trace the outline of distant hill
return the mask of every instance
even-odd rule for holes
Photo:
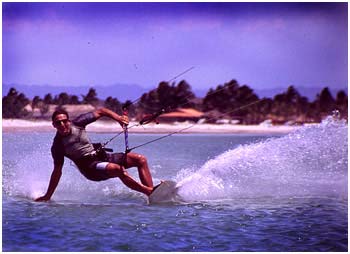
[[[7,94],[10,88],[13,87],[18,91],[25,94],[27,98],[32,99],[37,95],[43,98],[46,94],[51,93],[52,96],[65,92],[71,95],[75,95],[79,96],[79,99],[82,99],[81,95],[86,95],[91,87],[85,86],[73,86],[69,87],[65,86],[33,85],[4,84],[3,84],[2,91],[3,97]],[[116,98],[123,103],[127,100],[135,100],[142,96],[142,94],[148,92],[154,88],[144,88],[138,85],[132,84],[114,84],[116,85],[94,87],[97,93],[97,97],[104,100],[109,96]],[[309,101],[313,101],[318,93],[320,93],[323,87],[295,87],[300,94],[307,97]],[[253,89],[260,99],[264,97],[271,98],[278,94],[286,91],[287,87],[282,88],[264,89]],[[193,89],[193,91],[197,97],[203,98],[207,93],[209,89]],[[329,88],[334,98],[339,90],[344,90],[347,94],[347,87],[342,88]]]
[[[317,95],[321,92],[324,87],[295,87],[298,92],[303,96],[305,96],[310,100],[308,101],[313,101],[315,100]],[[256,94],[261,98],[272,98],[276,95],[285,92],[287,89],[287,87],[280,88],[262,89],[254,89],[255,94]],[[201,97],[201,98],[205,97],[209,89],[193,89],[193,91],[197,97]],[[337,94],[340,90],[344,90],[348,94],[347,87],[342,87],[344,88],[329,88],[334,98],[335,98]]]
[[[103,100],[110,96],[116,98],[120,101],[123,102],[127,100],[135,100],[142,96],[142,94],[150,91],[157,87],[151,88],[144,88],[138,85],[126,84],[118,84],[107,86],[92,87],[84,86],[74,86],[70,87],[64,86],[34,85],[5,84],[3,83],[2,90],[3,97],[7,94],[10,88],[14,87],[17,91],[25,94],[27,98],[31,99],[35,96],[39,96],[42,98],[49,93],[53,96],[57,95],[63,92],[65,92],[71,95],[75,95],[80,96],[79,99],[82,99],[81,95],[86,95],[91,87],[95,89],[97,93],[97,97]],[[209,89],[198,89],[193,91],[197,97],[204,97]]]
[[[118,84],[107,86],[90,87],[86,86],[73,86],[69,87],[65,86],[33,85],[4,84],[3,83],[2,91],[4,97],[8,92],[11,87],[14,87],[17,91],[25,94],[27,98],[31,99],[35,96],[39,96],[42,98],[49,93],[53,96],[57,95],[63,92],[65,92],[70,95],[77,95],[81,101],[83,95],[85,96],[88,92],[90,88],[95,88],[98,98],[103,100],[110,96],[116,98],[120,101],[123,102],[127,100],[134,100],[139,98],[143,94],[149,90],[137,85],[122,84]]]
[[[324,87],[299,87],[295,86],[295,88],[299,93],[301,95],[307,97],[310,101],[314,101],[316,98],[317,94],[320,94]],[[276,95],[285,92],[287,89],[287,87],[283,88],[263,89],[258,89],[254,90],[257,95],[261,98],[265,97],[269,98],[273,98]],[[345,88],[329,88],[329,89],[333,96],[335,98],[337,94],[340,90],[344,90],[348,94],[347,87],[343,87]]]

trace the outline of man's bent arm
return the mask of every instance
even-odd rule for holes
[[[128,118],[127,116],[123,116],[119,115],[116,113],[106,108],[100,108],[93,112],[96,118],[98,119],[103,116],[105,116],[113,119],[120,123],[121,125],[126,124],[126,126],[129,122]]]
[[[60,180],[62,173],[62,165],[55,165],[54,168],[53,172],[52,172],[49,184],[48,189],[45,195],[35,200],[36,201],[49,201],[54,192]]]

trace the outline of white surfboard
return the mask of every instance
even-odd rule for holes
[[[159,203],[163,203],[175,201],[175,199],[177,195],[177,190],[178,188],[176,186],[177,183],[173,181],[165,180],[167,181],[163,181],[153,192],[149,197],[149,203],[152,204]]]

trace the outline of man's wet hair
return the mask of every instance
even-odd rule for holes
[[[57,115],[64,114],[68,117],[66,118],[69,119],[69,116],[67,111],[63,109],[58,109],[54,111],[52,115],[52,121],[54,121]]]

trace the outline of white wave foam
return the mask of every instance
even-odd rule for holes
[[[230,150],[207,162],[197,171],[187,176],[181,171],[181,180],[178,184],[180,198],[186,201],[192,201],[226,199],[245,197],[254,197],[265,196],[280,197],[303,196],[321,196],[326,195],[347,197],[347,156],[348,152],[347,137],[347,123],[330,117],[320,124],[302,128],[288,135],[278,138],[272,138],[263,142],[247,145],[243,145],[233,150]]]

